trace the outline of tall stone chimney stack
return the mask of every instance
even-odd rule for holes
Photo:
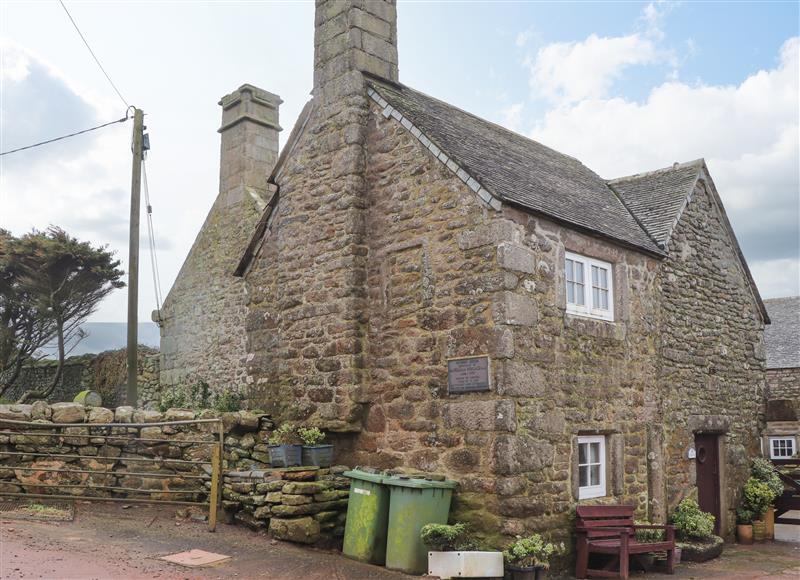
[[[316,0],[315,28],[314,95],[331,82],[353,71],[367,72],[392,81],[398,81],[397,23],[396,0]]]
[[[268,178],[278,158],[279,106],[282,101],[278,96],[246,83],[219,101],[222,108],[220,175],[219,192],[166,299],[158,319],[161,329],[160,381],[165,387],[204,380],[215,390],[244,388],[246,383],[246,336],[245,332],[246,296],[243,280],[232,275],[268,200]]]
[[[245,83],[232,93],[223,97],[218,103],[222,108],[222,123],[218,131],[221,135],[220,179],[220,195],[227,194],[229,204],[241,199],[245,188],[251,188],[263,195],[266,190],[268,177],[277,160],[279,151],[278,136],[281,129],[279,125],[279,106],[282,102],[279,96]]]

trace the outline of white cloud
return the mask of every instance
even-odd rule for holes
[[[795,259],[781,259],[756,262],[750,265],[751,271],[763,298],[770,298],[800,295],[800,262]]]
[[[520,130],[523,119],[524,103],[518,102],[519,103],[514,103],[503,109],[499,112],[500,118],[499,124],[513,131],[519,132]]]
[[[656,62],[665,58],[664,53],[657,48],[655,43],[644,35],[637,33],[619,37],[600,37],[594,34],[580,42],[561,42],[549,44],[539,49],[535,58],[527,61],[530,71],[530,85],[534,95],[543,97],[554,103],[569,104],[583,100],[601,98],[607,95],[615,80],[619,78],[628,67]]]
[[[800,77],[800,40],[796,36],[783,43],[775,68],[755,72],[738,84],[728,85],[689,84],[671,80],[653,88],[643,102],[620,98],[589,98],[548,110],[531,134],[536,140],[576,157],[604,177],[616,177],[667,166],[675,162],[705,157],[744,250],[754,270],[767,278],[757,282],[771,288],[780,264],[781,272],[787,271],[780,259],[794,260],[793,272],[797,271],[800,186],[798,162],[800,158]]]

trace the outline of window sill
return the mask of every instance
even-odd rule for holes
[[[606,320],[565,312],[564,317],[564,328],[581,334],[620,341],[625,339],[627,328],[626,323]]]

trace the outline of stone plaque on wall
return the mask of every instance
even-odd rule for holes
[[[448,367],[448,394],[457,394],[471,392],[489,391],[491,382],[490,363],[488,355],[477,356],[451,359],[447,361]]]

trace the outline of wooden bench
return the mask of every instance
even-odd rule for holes
[[[634,510],[633,506],[615,506],[577,506],[577,520],[576,524],[577,546],[576,578],[582,579],[590,576],[629,579],[629,556],[639,554],[667,551],[667,573],[674,574],[675,544],[675,531],[673,525],[636,525],[633,518]],[[641,543],[635,540],[635,529],[665,529],[665,541]],[[613,559],[602,569],[589,569],[589,558],[592,553],[610,555]]]

